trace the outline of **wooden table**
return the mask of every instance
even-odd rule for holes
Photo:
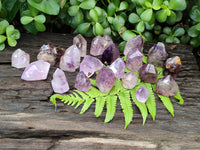
[[[11,54],[16,48],[7,47],[7,49],[0,53],[0,149],[4,150],[11,149],[27,149],[31,150],[48,149],[54,149],[58,150],[67,149],[82,149],[86,150],[95,149],[151,149],[165,150],[167,149],[178,150],[182,149],[189,150],[200,149],[200,72],[195,59],[192,53],[192,49],[188,46],[178,45],[174,48],[174,45],[166,45],[171,57],[177,55],[181,57],[183,66],[178,78],[176,78],[185,103],[181,106],[174,102],[175,117],[171,116],[160,101],[156,98],[157,110],[156,121],[153,121],[149,114],[146,124],[142,126],[142,116],[133,104],[134,116],[133,121],[126,130],[123,129],[124,125],[123,113],[121,112],[121,108],[118,104],[116,114],[114,118],[111,122],[106,124],[102,123],[105,116],[105,110],[101,117],[97,118],[93,115],[94,109],[94,105],[83,115],[79,114],[80,109],[76,110],[72,107],[59,103],[58,104],[57,112],[54,111],[54,106],[48,101],[53,92],[50,83],[52,77],[52,73],[55,71],[56,67],[51,68],[47,81],[27,82],[20,79],[23,69],[18,69],[11,67]],[[65,48],[69,47],[72,43],[73,36],[61,34],[43,33],[36,36],[27,34],[23,34],[18,43],[17,47],[22,49],[31,55],[31,61],[34,61],[41,45],[51,42],[56,46],[60,46]],[[71,89],[73,86],[76,73],[66,73]],[[145,50],[152,46],[152,42],[145,44]]]

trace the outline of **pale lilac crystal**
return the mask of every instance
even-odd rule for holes
[[[131,72],[124,74],[122,80],[122,84],[124,88],[129,89],[133,89],[137,84],[137,77],[135,73]]]
[[[171,75],[168,75],[164,77],[160,79],[159,79],[156,85],[156,93],[164,96],[172,96],[177,94],[178,90],[179,89],[177,84],[176,82]]]
[[[115,75],[115,77],[119,78],[120,79],[123,77],[124,73],[125,65],[124,61],[120,58],[117,58],[110,66],[109,68],[112,70]]]
[[[156,66],[163,67],[164,63],[168,56],[168,54],[165,48],[165,47],[164,43],[160,42],[159,42],[156,44],[149,50],[148,55],[148,63],[151,64],[155,65]]]
[[[145,82],[151,83],[155,83],[157,80],[158,71],[157,70],[154,66],[155,65],[150,64],[146,64],[140,68],[139,73],[140,79]]]
[[[143,38],[142,37],[138,35],[139,36],[136,36],[128,40],[125,47],[124,51],[124,55],[127,56],[127,55],[130,51],[134,49],[138,49],[138,50],[142,51],[143,47]]]
[[[51,81],[52,87],[55,93],[59,93],[61,94],[67,92],[69,89],[68,81],[67,80],[65,74],[61,69],[57,68],[53,75],[53,80]]]
[[[102,55],[105,49],[105,39],[101,36],[96,36],[92,41],[91,43],[90,54],[94,56]]]
[[[73,38],[73,44],[77,46],[79,48],[81,57],[84,57],[86,55],[87,51],[87,42],[84,37],[80,34],[79,34]]]
[[[96,82],[97,86],[101,92],[109,92],[111,90],[115,83],[116,79],[116,78],[112,70],[105,66],[98,72],[98,73],[96,77]]]
[[[25,68],[30,62],[30,55],[26,53],[22,50],[20,49],[18,49],[14,51],[12,55],[11,62],[12,62],[12,66],[16,68]]]
[[[79,90],[80,91],[85,91],[83,92],[89,91],[91,87],[91,83],[89,79],[85,74],[83,71],[81,71],[77,74],[75,84],[75,88]]]
[[[111,36],[105,35],[103,37],[105,40],[105,49],[109,46],[113,44],[114,44],[112,39],[109,37]]]
[[[80,63],[80,52],[76,45],[73,45],[71,46],[66,50],[64,54],[61,58],[60,63],[60,68],[65,71],[69,72],[73,72],[79,67]]]
[[[82,71],[86,74],[85,75],[89,77],[93,75],[96,71],[100,70],[103,66],[103,64],[98,58],[88,55],[86,55],[82,61],[80,65],[80,71]]]
[[[177,76],[180,71],[182,66],[181,62],[180,57],[176,56],[169,58],[166,60],[166,69],[168,69],[170,73],[173,77],[177,77]]]
[[[150,93],[149,92],[146,87],[142,86],[137,90],[135,97],[136,95],[136,100],[137,98],[138,102],[145,103],[146,102],[148,98]]]
[[[140,50],[136,49],[134,49],[130,51],[127,55],[126,62],[126,66],[129,70],[134,71],[138,71],[140,68],[140,66],[141,68],[143,64],[142,60],[143,62],[143,55]]]
[[[38,60],[38,61],[33,62],[26,67],[21,77],[21,79],[28,81],[32,81],[45,80],[47,77],[50,67],[50,63],[46,62],[42,60]]]

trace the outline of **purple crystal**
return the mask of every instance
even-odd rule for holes
[[[112,39],[109,37],[111,36],[105,35],[103,37],[105,40],[105,49],[109,46],[113,44],[114,44]]]
[[[168,54],[165,48],[165,45],[161,42],[159,42],[156,44],[149,50],[148,55],[148,63],[151,64],[152,64],[156,66],[163,67],[164,63],[168,56]]]
[[[102,62],[107,65],[109,65],[115,61],[116,59],[120,57],[120,53],[117,46],[115,44],[111,44],[113,45],[108,46],[103,53],[102,58]]]
[[[168,58],[166,62],[166,70],[167,68],[170,72],[170,73],[173,77],[177,77],[178,73],[179,73],[182,66],[180,58],[181,57],[175,56],[174,57]]]
[[[84,73],[85,72],[81,71],[77,74],[75,84],[75,88],[79,90],[80,91],[84,91],[85,92],[89,91],[91,87],[91,83],[89,79]]]
[[[96,82],[97,86],[101,92],[109,92],[111,90],[115,83],[116,79],[116,78],[112,70],[105,66],[98,72],[98,73],[96,77]]]
[[[69,87],[65,74],[61,69],[57,68],[53,75],[53,80],[51,81],[52,87],[55,93],[59,93],[61,94],[67,92],[69,89]]]
[[[60,68],[65,71],[72,72],[73,72],[79,67],[80,63],[80,52],[76,45],[73,45],[71,46],[66,50],[64,54],[61,58],[60,63]]]
[[[115,76],[116,77],[120,79],[123,77],[124,73],[125,65],[124,61],[120,58],[117,59],[111,64],[109,68],[114,72]]]
[[[122,84],[124,88],[129,89],[133,89],[137,84],[137,77],[135,73],[131,72],[124,74],[122,80]]]
[[[168,75],[158,80],[156,86],[156,93],[164,96],[172,96],[177,94],[178,90],[179,89],[177,84],[176,82],[171,75]]]
[[[91,43],[90,54],[94,56],[102,55],[105,49],[105,39],[101,36],[96,36],[92,41]]]
[[[142,51],[143,47],[143,38],[142,37],[138,35],[139,36],[136,36],[128,40],[125,47],[124,51],[124,55],[127,56],[127,55],[130,51],[134,49],[138,49],[138,50]]]
[[[150,93],[149,92],[146,87],[142,86],[137,90],[135,97],[136,95],[136,100],[137,98],[138,102],[145,103],[146,102],[148,98]]]
[[[28,81],[46,80],[44,79],[46,79],[50,68],[50,64],[49,63],[42,60],[38,60],[38,61],[33,62],[26,67],[21,77],[21,79]]]
[[[14,51],[12,55],[12,59],[11,57],[12,61],[12,66],[16,68],[25,68],[28,64],[29,66],[30,60],[30,55],[26,53],[22,50],[20,49],[18,49]]]
[[[77,46],[78,47],[80,51],[81,57],[84,57],[86,55],[87,51],[87,42],[84,37],[80,34],[79,34],[73,38],[73,44]]]
[[[133,71],[137,71],[141,68],[139,67],[142,67],[143,63],[142,60],[143,62],[143,54],[139,51],[141,50],[135,49],[131,50],[127,55],[126,66],[129,70]]]
[[[95,72],[101,69],[103,66],[102,62],[98,59],[98,58],[87,55],[86,55],[82,61],[80,65],[80,71],[82,71],[86,74],[85,75],[89,77],[93,75],[94,73]]]
[[[157,80],[158,71],[157,70],[154,66],[155,65],[150,64],[146,64],[140,68],[139,73],[140,79],[145,82],[151,83],[155,83]]]

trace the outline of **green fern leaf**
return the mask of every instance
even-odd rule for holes
[[[138,85],[141,81],[140,77],[139,76],[139,71],[134,71],[135,75],[136,73],[137,79],[137,80]]]
[[[156,68],[158,72],[158,77],[157,78],[159,79],[164,77],[163,73],[164,69],[161,67],[157,67],[156,65]]]
[[[127,90],[122,86],[121,80],[120,82],[120,79],[117,79],[114,86],[109,93],[111,95],[115,95],[115,94],[119,93],[119,91]]]
[[[117,96],[112,95],[108,95],[106,98],[106,106],[107,110],[106,115],[104,122],[105,123],[106,123],[112,120],[114,116],[116,111],[117,97]]]
[[[91,85],[96,86],[98,86],[96,84],[96,80],[90,78]]]
[[[76,110],[83,102],[84,102],[86,101],[82,99],[80,100],[79,100],[75,107]]]
[[[124,69],[125,73],[132,72],[132,71],[125,67],[125,71]]]
[[[179,89],[176,95],[174,95],[174,99],[175,98],[180,101],[177,103],[181,105],[185,102],[184,101],[180,93],[180,91]]]
[[[99,117],[101,114],[103,110],[105,104],[106,98],[104,97],[97,97],[96,100],[95,110],[94,115],[97,117]]]
[[[94,98],[101,96],[104,96],[108,94],[109,93],[103,93],[96,88],[95,87],[91,87],[91,89],[87,92],[85,92],[89,97]]]
[[[61,99],[63,99],[63,95],[57,94],[55,94],[50,97],[50,101],[54,104],[55,108],[55,112],[57,108],[56,98],[63,100]]]
[[[131,103],[129,91],[124,91],[126,92],[121,92],[117,94],[119,98],[122,109],[124,114],[125,120],[125,124],[124,128],[125,130],[130,123],[131,123],[133,116],[133,114],[132,103]]]
[[[81,101],[81,99],[78,94],[74,92],[73,95],[75,96],[72,103],[71,102],[71,106],[74,106],[80,99]]]
[[[146,57],[143,53],[143,63],[147,64],[148,63],[147,60],[147,55]]]
[[[78,90],[74,90],[75,92],[79,94],[82,98],[80,99],[88,99],[89,97],[86,93]],[[74,94],[75,94],[75,93],[74,92]],[[78,96],[77,95],[77,97],[78,97]]]
[[[164,105],[174,118],[174,111],[173,104],[172,104],[170,99],[168,98],[170,97],[163,96],[158,94],[159,98],[160,98]]]
[[[70,94],[70,95],[66,95],[66,98],[68,96],[68,98],[64,103],[68,104],[66,105],[71,105],[74,101],[76,98],[73,94]],[[68,99],[68,103],[67,101]]]
[[[92,98],[88,98],[90,99],[86,99],[84,104],[81,110],[80,114],[82,114],[86,111],[88,110],[88,109],[95,100]]]

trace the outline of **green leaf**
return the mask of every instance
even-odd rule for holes
[[[175,24],[177,20],[176,13],[172,11],[171,12],[171,13],[169,17],[167,17],[167,23],[170,25],[174,25]]]
[[[148,9],[146,10],[140,15],[141,19],[145,22],[149,22],[151,19],[153,14],[153,10],[152,9]]]
[[[107,17],[109,23],[112,24],[113,24],[113,22],[114,18],[112,17]]]
[[[169,8],[174,10],[177,11],[182,11],[186,9],[187,5],[186,0],[170,0],[169,4]]]
[[[78,5],[80,2],[77,0],[70,0],[70,4],[73,5]]]
[[[172,104],[170,99],[169,98],[169,97],[164,96],[157,94],[162,102],[163,102],[164,105],[174,118],[174,111],[173,104]]]
[[[163,29],[163,33],[168,34],[166,35],[170,35],[172,32],[172,31],[170,27],[164,27]]]
[[[79,33],[83,34],[87,32],[90,26],[90,23],[83,23],[79,25],[78,28],[77,28]]]
[[[104,29],[104,35],[107,35],[111,36],[111,28],[109,27],[105,28]]]
[[[96,100],[95,110],[94,115],[97,117],[99,117],[101,114],[103,110],[105,103],[106,100],[105,97],[97,97]]]
[[[137,24],[136,29],[137,31],[142,33],[143,31],[144,33],[145,27],[144,23],[145,22],[141,21]]]
[[[3,20],[1,21],[0,22],[0,34],[4,34],[6,32],[6,28],[10,25],[9,24],[7,20]]]
[[[138,15],[134,13],[131,13],[128,18],[129,22],[135,24],[133,23],[137,23],[141,20],[140,19]]]
[[[115,3],[109,3],[108,7],[107,8],[107,12],[108,16],[113,16],[115,14],[116,8],[114,4]]]
[[[20,38],[20,34],[19,30],[15,29],[12,35],[10,35],[11,38],[16,39],[16,40]]]
[[[14,39],[10,37],[7,37],[8,45],[12,47],[15,47],[17,43],[18,42]]]
[[[122,35],[122,39],[125,41],[127,41],[132,38],[136,36],[136,34],[129,30],[127,30],[123,32]]]
[[[84,104],[81,110],[80,114],[86,113],[84,112],[88,110],[88,109],[95,100],[92,98],[88,98],[90,99],[86,99]]]
[[[34,22],[31,22],[31,23],[24,26],[24,27],[28,32],[36,35],[38,32],[38,31],[35,26]]]
[[[79,6],[83,9],[89,10],[95,7],[96,3],[96,1],[94,0],[84,0],[84,2],[83,0]]]
[[[74,6],[70,6],[68,9],[68,13],[70,16],[74,16],[78,13],[79,9],[79,6],[75,5]]]
[[[95,9],[98,15],[98,22],[101,23],[107,21],[107,19],[105,19],[107,16],[107,14],[105,10],[101,8],[96,6],[95,8],[94,6],[94,11]]]
[[[143,35],[145,38],[145,40],[149,42],[153,42],[153,34],[151,32],[147,32],[147,31],[143,33]]]
[[[200,23],[199,23],[195,26],[196,30],[200,31]]]
[[[188,35],[191,37],[197,37],[198,36],[200,32],[196,29],[196,26],[191,26],[193,27],[190,27],[188,31]]]
[[[145,28],[148,30],[153,30],[155,24],[150,24],[146,22],[145,23]]]
[[[106,112],[106,116],[104,122],[105,123],[106,123],[112,120],[114,116],[116,111],[117,97],[117,96],[112,95],[108,95],[106,98],[106,107],[107,111]]]
[[[121,16],[116,16],[113,21],[113,25],[115,30],[118,31],[125,25],[125,19]]]
[[[13,25],[9,25],[6,29],[6,33],[7,37],[11,36],[13,33],[15,29]]]
[[[28,5],[28,8],[29,10],[24,11],[28,14],[21,14],[21,16],[29,16],[34,17],[38,15],[39,11],[39,10],[35,8],[30,5]],[[23,11],[23,13],[24,13],[24,12]]]
[[[181,42],[182,44],[186,44],[190,41],[190,37],[187,35],[185,35],[181,37]]]
[[[143,63],[147,64],[148,63],[147,58],[148,57],[143,54]]]
[[[113,0],[113,2],[116,8],[118,8],[120,3],[120,0]]]
[[[197,38],[192,38],[190,42],[190,46],[191,45],[194,47],[199,47],[200,46],[200,42],[198,41],[200,41],[200,37],[195,37]]]
[[[22,16],[20,20],[23,25],[26,25],[33,21],[33,17],[25,16],[23,16],[23,18]]]
[[[183,17],[183,13],[181,11],[177,11],[176,14],[176,22],[180,22],[181,21]]]
[[[200,7],[196,6],[194,6],[190,12],[189,14],[191,19],[195,21],[196,22],[200,22]]]
[[[116,82],[115,82],[114,86],[109,93],[109,95],[117,95],[115,94],[119,93],[119,91],[123,91],[124,89],[120,80],[120,79],[117,78]]]
[[[122,108],[124,114],[125,120],[125,124],[124,128],[125,130],[130,123],[131,123],[133,116],[133,114],[132,103],[131,103],[129,91],[124,91],[126,92],[122,92],[118,93],[119,98],[120,102],[120,104]]]
[[[169,35],[164,34],[160,34],[159,39],[159,41],[163,41],[164,42],[168,36]]]
[[[2,8],[2,2],[0,0],[0,12]]]
[[[102,25],[97,22],[94,27],[96,35],[103,35],[104,31],[103,27],[102,26]]]
[[[5,45],[6,44],[2,43],[0,45],[0,51],[4,50],[5,49]]]
[[[179,89],[176,95],[174,95],[174,99],[175,98],[180,101],[177,103],[181,105],[185,102],[184,101],[180,93],[180,91]]]
[[[180,27],[176,29],[174,33],[174,36],[179,37],[184,35],[185,34],[185,30],[182,28]]]
[[[75,28],[79,25],[84,22],[84,16],[82,11],[80,9],[77,14],[77,15],[74,16],[71,21],[70,25],[71,27]]]
[[[166,43],[173,43],[174,41],[174,37],[172,36],[168,36],[165,40]]]
[[[119,11],[126,10],[128,7],[128,3],[126,1],[122,1],[120,4],[119,9]]]
[[[89,12],[90,17],[94,20],[92,21],[98,22],[98,15],[96,10],[95,9],[91,9]]]
[[[0,44],[4,43],[6,39],[6,36],[2,35],[0,35]]]
[[[47,18],[43,15],[37,15],[39,16],[35,16],[34,19],[35,21],[42,24],[45,23],[46,19]]]
[[[160,9],[163,2],[163,0],[153,0],[153,4],[152,2],[153,8],[155,10],[159,10]]]
[[[126,44],[126,41],[124,41],[120,43],[118,47],[120,52],[123,52]]]
[[[37,22],[35,22],[35,26],[38,31],[43,32],[47,29],[46,28],[44,24]]]
[[[156,12],[156,19],[159,21],[157,22],[164,23],[167,19],[167,10],[165,9],[163,9]]]

